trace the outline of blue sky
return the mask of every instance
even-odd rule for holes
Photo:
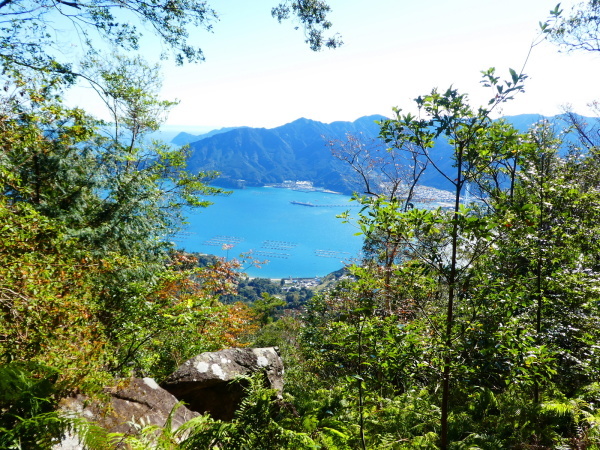
[[[500,74],[508,74],[509,67],[519,71],[524,64],[531,44],[539,35],[538,22],[545,19],[557,0],[452,0],[328,0],[333,10],[329,17],[346,44],[340,49],[312,53],[304,42],[302,32],[289,23],[278,24],[269,14],[277,0],[214,0],[211,5],[221,14],[213,33],[199,30],[192,33],[194,44],[203,47],[206,58],[204,63],[179,67],[163,62],[164,76],[163,97],[181,102],[170,114],[167,125],[202,129],[229,126],[275,127],[302,117],[321,121],[352,120],[367,114],[389,114],[394,105],[409,111],[413,107],[411,99],[428,92],[434,87],[445,88],[452,85],[469,94],[473,104],[485,103],[489,93],[479,85],[480,71],[494,66]],[[590,53],[566,54],[545,41],[533,49],[524,71],[529,75],[525,92],[503,107],[502,114],[538,113],[548,115],[560,113],[563,105],[570,104],[578,111],[586,115],[586,104],[600,97],[598,78],[600,59]],[[86,95],[79,95],[80,101],[100,111]],[[145,55],[151,59],[155,54],[150,46],[145,47]],[[573,2],[562,2],[567,9]]]

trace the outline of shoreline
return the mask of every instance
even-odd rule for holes
[[[343,193],[323,188],[310,186],[296,186],[285,183],[274,183],[270,184],[266,184],[261,187],[271,188],[286,189],[302,192],[316,192],[332,194],[339,195],[344,195]]]

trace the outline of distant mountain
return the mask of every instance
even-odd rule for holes
[[[522,115],[508,116],[504,117],[504,119],[513,125],[518,131],[524,132],[528,130],[533,124],[541,121],[542,120],[547,120],[553,123],[560,123],[560,116],[554,116],[550,117],[544,116],[537,114],[520,114]]]
[[[328,139],[345,139],[347,133],[362,133],[369,138],[377,136],[379,128],[375,121],[385,118],[381,116],[367,116],[352,122],[335,122],[327,124],[303,118],[273,129],[255,128],[239,128],[204,138],[190,144],[192,151],[188,166],[191,171],[206,170],[218,170],[221,174],[214,184],[227,187],[258,186],[273,183],[281,183],[286,180],[303,180],[312,181],[315,185],[342,192],[351,192],[352,188],[345,179],[343,173],[348,170],[343,164],[332,156],[326,144]]]
[[[344,140],[347,134],[362,134],[367,138],[378,137],[379,127],[375,122],[386,117],[376,115],[362,117],[353,122],[335,122],[328,124],[303,118],[279,127],[270,129],[244,127],[240,128],[215,130],[204,135],[191,135],[180,132],[180,142],[189,143],[192,151],[188,166],[191,171],[215,170],[221,174],[214,184],[225,187],[262,186],[266,184],[281,183],[287,180],[310,180],[314,185],[349,194],[358,187],[351,184],[350,167],[333,157],[326,141],[335,139]],[[558,131],[566,126],[560,116],[548,117],[532,114],[505,117],[518,129],[523,131],[544,118],[555,124]],[[453,165],[452,148],[441,138],[433,152],[436,165],[445,171],[450,171]],[[451,189],[451,184],[432,169],[423,174],[421,184],[441,189]]]
[[[199,140],[199,136],[195,135],[185,132],[180,132],[169,142],[177,146],[181,146],[186,145],[197,140]]]
[[[210,132],[212,129],[212,127],[200,126],[192,126],[170,125],[162,125],[159,130],[156,131],[149,134],[147,137],[154,140],[159,140],[163,142],[169,142],[182,132],[191,133],[198,135],[202,135],[202,133]]]
[[[175,145],[181,146],[219,134],[223,133],[239,128],[247,128],[245,127],[226,127],[219,129],[215,129],[203,134],[197,135],[192,134],[185,132],[181,132],[174,137],[170,142]]]

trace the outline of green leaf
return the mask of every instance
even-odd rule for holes
[[[514,85],[516,85],[517,84],[519,80],[519,76],[514,69],[510,68],[509,71]]]

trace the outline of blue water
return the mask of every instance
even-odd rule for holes
[[[262,187],[234,190],[230,196],[210,198],[215,204],[205,209],[192,211],[188,216],[189,224],[185,232],[175,238],[177,246],[188,251],[207,253],[232,259],[242,253],[252,251],[254,258],[270,261],[259,268],[249,267],[244,270],[249,276],[269,278],[302,277],[322,276],[339,269],[359,256],[363,238],[355,235],[357,229],[349,224],[345,224],[335,216],[349,209],[354,215],[357,211],[356,202],[349,202],[349,196],[317,192],[303,192],[286,189]],[[291,200],[323,206],[313,207],[292,204]],[[232,247],[228,250],[223,248],[224,244]]]

